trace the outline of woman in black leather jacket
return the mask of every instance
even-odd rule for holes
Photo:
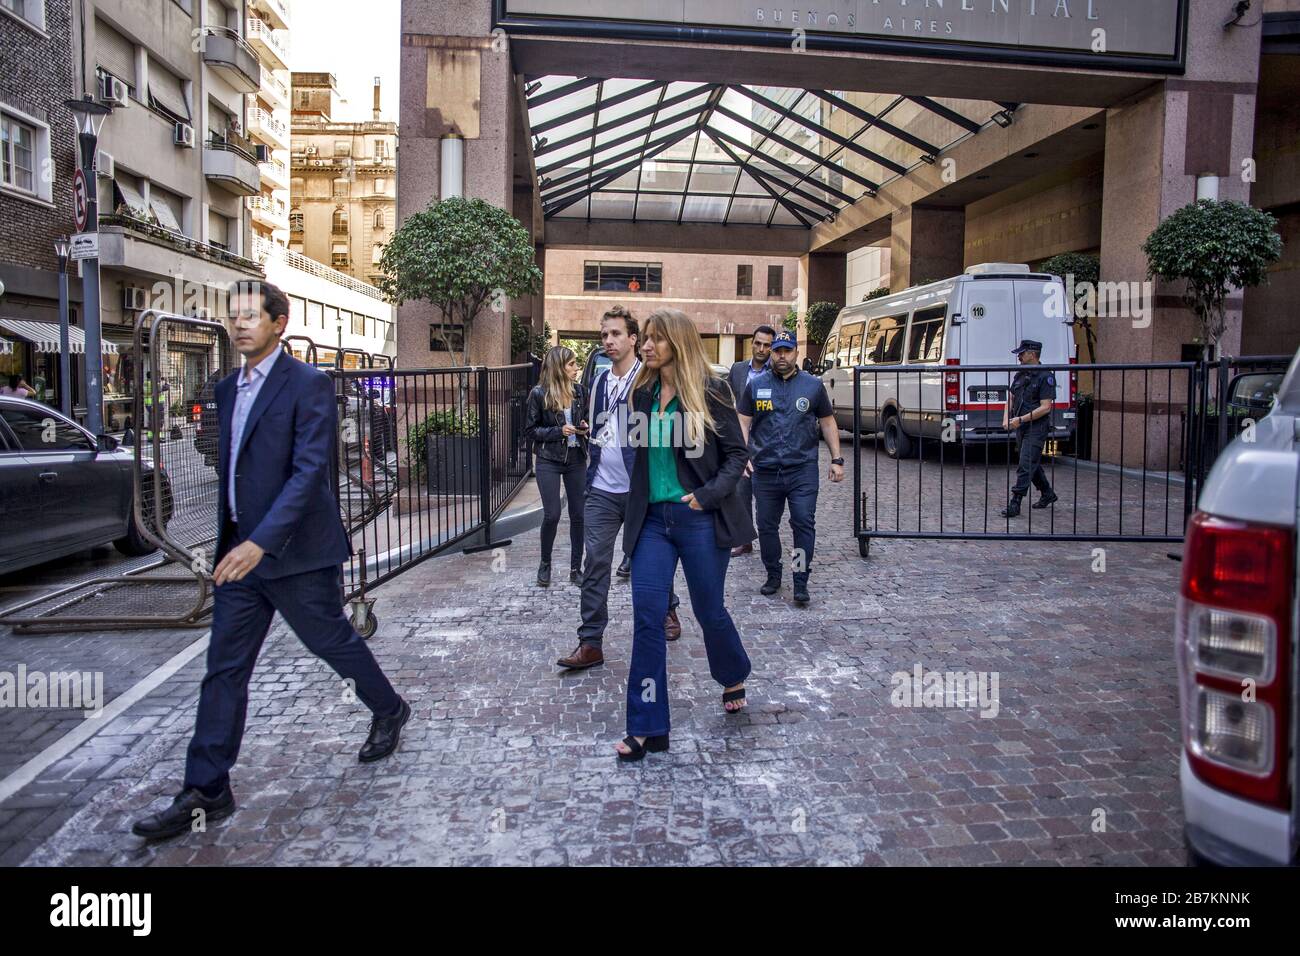
[[[536,582],[543,587],[550,585],[552,550],[560,518],[560,485],[563,481],[568,501],[571,545],[570,582],[580,582],[584,537],[583,518],[586,480],[588,424],[585,420],[587,405],[586,392],[578,381],[580,368],[573,350],[557,345],[548,351],[543,361],[539,384],[529,393],[526,409],[525,438],[535,442],[536,476],[543,503],[544,518],[541,530],[541,561]]]

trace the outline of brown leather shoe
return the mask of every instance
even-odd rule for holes
[[[681,636],[681,626],[676,609],[670,609],[664,621],[665,636],[668,641],[675,641]]]
[[[587,669],[604,663],[603,652],[599,646],[590,644],[580,644],[576,650],[569,656],[557,660],[557,664],[562,667],[575,670]]]
[[[753,553],[753,545],[751,543],[736,547],[731,550],[731,557],[737,557]]]

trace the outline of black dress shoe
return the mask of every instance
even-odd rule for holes
[[[1053,492],[1048,492],[1040,497],[1032,506],[1033,509],[1040,510],[1048,508],[1053,504],[1058,501],[1058,496]]]
[[[149,840],[160,840],[177,836],[193,829],[198,821],[202,821],[204,826],[233,814],[236,804],[228,782],[222,792],[214,798],[207,798],[196,788],[186,788],[177,795],[169,807],[157,813],[141,818],[133,824],[132,833]]]
[[[581,567],[572,567],[570,574],[570,584],[581,585],[582,577]]]
[[[411,716],[411,708],[406,701],[402,700],[400,710],[396,716],[382,718],[378,717],[373,718],[367,740],[361,749],[359,755],[360,762],[373,762],[387,757],[397,748],[402,728]]]
[[[779,573],[775,574],[769,573],[766,582],[760,589],[760,593],[765,596],[772,596],[779,592],[781,588],[781,577]]]
[[[1021,497],[1012,496],[1007,507],[999,512],[1000,515],[1007,518],[1015,518],[1020,516],[1021,512]]]
[[[537,575],[537,585],[543,587],[548,587],[551,582],[551,567],[550,562],[544,561],[539,564]]]
[[[630,577],[630,558],[625,555],[617,569],[616,574],[621,578],[626,578]]]
[[[795,604],[799,606],[807,606],[810,602],[810,597],[806,583],[795,583],[793,589],[793,599]]]

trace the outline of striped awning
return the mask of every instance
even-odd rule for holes
[[[58,353],[60,349],[60,328],[52,323],[4,318],[0,318],[0,329],[35,345],[38,352],[47,353]],[[82,329],[72,325],[69,329],[69,341],[70,351],[75,354],[83,354],[85,350],[85,337]],[[102,339],[102,354],[114,354],[118,352],[118,346],[106,339]]]

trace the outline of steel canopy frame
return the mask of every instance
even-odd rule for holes
[[[988,101],[991,116],[983,123],[924,95],[897,98],[879,114],[868,111],[830,90],[791,88],[788,106],[778,102],[768,88],[726,83],[695,83],[591,77],[539,77],[559,84],[527,98],[534,157],[559,156],[536,170],[544,217],[550,218],[586,200],[585,219],[627,221],[627,203],[613,203],[616,215],[602,216],[595,212],[597,198],[631,197],[631,221],[640,221],[642,196],[660,197],[656,209],[678,224],[697,222],[757,222],[770,228],[791,223],[808,230],[862,198],[844,190],[849,182],[861,186],[866,196],[875,196],[883,184],[849,166],[853,156],[874,164],[886,173],[885,182],[908,174],[920,162],[933,162],[943,150],[991,125],[999,115],[1013,111],[1017,104]],[[883,119],[901,102],[911,102],[956,128],[947,147]],[[646,165],[681,143],[683,148],[658,161],[684,171],[681,188],[647,188]],[[858,141],[872,129],[921,152],[916,162],[895,158]],[[831,130],[819,113],[800,112],[810,99],[837,108],[861,123]],[[697,169],[735,165],[736,174],[728,192],[717,176],[697,178]],[[544,135],[576,125],[584,127],[550,143]],[[610,185],[635,170],[635,182],[616,187]],[[643,102],[623,115],[610,114],[615,107]],[[748,117],[737,99],[726,99],[732,93],[752,105]],[[716,148],[703,151],[704,136]],[[770,121],[758,111],[771,111]],[[676,206],[663,201],[676,196]],[[576,145],[579,152],[562,155]]]

